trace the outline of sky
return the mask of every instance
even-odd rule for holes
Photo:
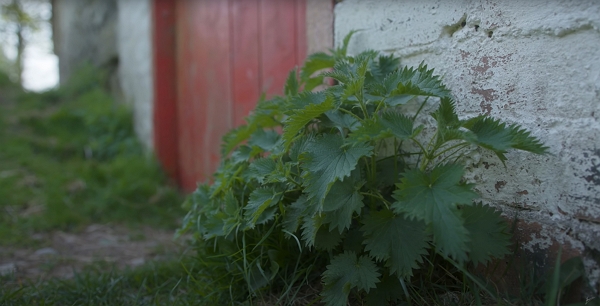
[[[58,69],[58,57],[53,53],[52,34],[51,25],[48,21],[51,16],[51,5],[46,1],[40,1],[33,4],[36,6],[25,8],[32,10],[45,21],[41,22],[38,30],[27,35],[27,43],[24,54],[24,58],[23,85],[25,89],[33,91],[43,91],[54,87],[58,85],[59,78]],[[2,33],[4,37],[2,44],[7,57],[14,60],[16,56],[16,35],[11,35],[9,26],[9,33]]]

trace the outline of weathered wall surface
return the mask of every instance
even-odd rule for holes
[[[146,148],[152,148],[152,107],[153,103],[152,88],[151,25],[151,0],[53,0],[53,31],[55,51],[59,58],[60,82],[65,83],[82,63],[89,63],[108,72],[110,91],[133,107],[135,130],[139,138]]]
[[[52,7],[53,16],[52,21],[54,50],[59,58],[59,69],[60,83],[64,84],[82,63],[88,62],[94,66],[108,69],[112,90],[118,90],[118,80],[117,76],[118,58],[116,42],[116,23],[117,19],[116,6],[116,0],[52,0]]]
[[[151,40],[151,8],[152,2],[148,0],[117,0],[118,13],[117,36],[117,45],[119,57],[119,78],[124,100],[132,105],[134,115],[135,131],[146,148],[152,148],[153,120],[153,78]]]
[[[518,214],[523,249],[544,255],[539,264],[551,263],[551,255],[561,245],[570,256],[582,253],[590,278],[597,284],[600,272],[600,141],[600,2],[592,0],[580,1],[544,1],[540,0],[504,1],[500,0],[482,1],[457,0],[449,1],[422,0],[418,1],[345,0],[335,6],[335,38],[337,46],[350,30],[358,30],[351,42],[349,52],[356,53],[366,49],[373,49],[401,56],[405,65],[418,65],[422,60],[441,75],[457,99],[459,113],[470,116],[485,113],[512,123],[517,123],[530,130],[550,148],[551,156],[539,156],[517,152],[508,153],[507,169],[494,157],[485,153],[473,155],[471,179],[477,182],[482,199],[499,207],[510,217]]]

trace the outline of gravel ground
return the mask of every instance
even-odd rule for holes
[[[128,267],[135,267],[154,260],[163,260],[180,254],[183,249],[182,239],[175,242],[172,231],[159,230],[148,227],[133,229],[123,227],[94,224],[89,226],[79,233],[68,233],[60,231],[42,234],[35,234],[32,238],[40,242],[40,247],[34,248],[15,248],[8,246],[0,246],[0,275],[14,274],[17,280],[41,280],[51,278],[70,278],[79,271],[93,264],[105,264],[108,269],[115,267],[121,269]]]

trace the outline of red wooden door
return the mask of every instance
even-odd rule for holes
[[[281,93],[289,70],[300,64],[306,55],[305,0],[183,0],[177,1],[155,0],[154,10],[155,26],[154,36],[155,84],[155,143],[157,155],[170,174],[174,176],[185,190],[195,189],[197,181],[206,181],[218,166],[221,136],[231,128],[242,123],[243,119],[255,105],[262,92],[271,95]],[[169,64],[176,66],[174,71],[167,69],[169,58],[164,45],[164,41],[170,41],[174,49],[169,51],[175,56]],[[162,112],[170,114],[170,118],[163,118]],[[172,28],[174,32],[163,33]]]

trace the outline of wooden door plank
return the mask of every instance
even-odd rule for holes
[[[296,0],[279,1],[281,0],[260,0],[260,30],[261,44],[260,48],[261,52],[260,56],[261,66],[261,91],[267,93],[267,96],[282,93],[285,82],[290,69],[295,67],[297,58],[296,49],[296,41],[297,37],[296,22],[297,17],[295,8],[296,4]]]
[[[179,168],[178,162],[179,156],[177,138],[177,109],[176,105],[177,95],[176,68],[176,36],[175,2],[171,0],[154,0],[152,14],[153,30],[153,79],[154,83],[153,120],[153,133],[155,154],[168,176],[180,185]]]
[[[233,0],[231,4],[232,44],[232,48],[231,52],[233,57],[232,70],[232,85],[234,109],[233,110],[234,115],[233,120],[235,127],[244,123],[243,119],[254,108],[261,94],[259,55],[260,54],[259,45],[260,38],[259,33],[259,0]]]
[[[195,80],[195,68],[198,64],[193,61],[192,55],[195,51],[192,39],[190,33],[190,22],[193,18],[189,10],[195,0],[182,0],[176,2],[177,54],[177,93],[178,91],[177,104],[178,127],[177,131],[179,154],[179,169],[181,185],[182,189],[186,191],[192,191],[195,185],[195,174],[193,170],[198,161],[195,157],[194,143],[195,139],[194,127],[195,117],[192,101],[194,94],[192,90],[192,85]]]
[[[194,186],[196,182],[208,180],[219,164],[221,136],[232,127],[232,116],[230,72],[231,67],[230,46],[230,33],[228,1],[198,0],[188,2],[187,10],[189,35],[185,36],[190,41],[190,45],[193,50],[186,61],[185,67],[189,84],[189,95],[179,103],[185,104],[189,103],[190,120],[184,123],[184,128],[191,129],[192,140],[188,145],[194,159],[193,163],[185,165],[193,174],[191,180],[186,181],[186,188]]]

